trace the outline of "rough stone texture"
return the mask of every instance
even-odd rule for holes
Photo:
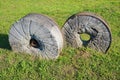
[[[79,47],[83,46],[87,46],[91,48],[95,49],[99,51],[101,51],[105,53],[109,48],[112,40],[111,38],[111,34],[107,24],[99,17],[93,14],[89,13],[81,13],[74,15],[69,18],[68,19],[65,23],[62,29],[62,31],[64,35],[65,41],[66,39],[66,44],[76,48]],[[89,35],[90,35],[90,40],[86,41],[83,41],[81,37],[80,38],[80,34],[82,34],[85,33]]]
[[[28,15],[22,18],[18,21],[13,24],[10,30],[9,37],[9,41],[10,45],[12,48],[12,50],[19,52],[24,52],[30,54],[34,54],[32,55],[38,56],[45,59],[53,59],[58,57],[61,50],[62,50],[63,44],[63,38],[61,33],[60,30],[59,30],[57,25],[54,21],[47,17],[43,15],[39,14],[28,14]]]

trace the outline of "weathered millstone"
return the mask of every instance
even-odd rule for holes
[[[9,40],[10,46],[11,46],[13,51],[20,52],[24,52],[30,54],[34,54],[32,55],[38,56],[45,59],[53,59],[58,57],[61,50],[62,50],[63,44],[63,38],[61,33],[56,23],[51,19],[43,15],[39,14],[29,14],[27,15],[19,20],[20,21],[15,22],[12,26],[10,30],[9,36]]]
[[[84,46],[88,46],[89,47],[105,53],[109,48],[112,40],[111,38],[111,34],[109,29],[108,26],[104,20],[97,16],[93,14],[89,13],[81,13],[73,15],[65,22],[65,23],[62,29],[62,31],[64,35],[65,41],[66,39],[66,44],[76,48]],[[86,41],[82,40],[81,36],[80,35],[80,34],[84,34],[84,33],[88,34],[90,37],[90,39]]]

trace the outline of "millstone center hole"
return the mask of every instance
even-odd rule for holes
[[[90,35],[85,33],[81,34],[80,33],[80,37],[82,41],[89,41],[90,39]]]
[[[30,46],[34,47],[35,48],[39,48],[40,46],[36,39],[32,38],[30,41]]]

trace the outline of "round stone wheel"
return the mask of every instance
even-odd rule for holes
[[[105,53],[107,52],[111,44],[112,39],[111,38],[111,33],[106,22],[98,16],[94,14],[85,12],[86,13],[81,13],[73,15],[67,19],[67,20],[64,25],[62,29],[62,31],[64,35],[65,41],[66,39],[66,44],[76,48],[84,46],[86,47],[90,47],[91,48],[102,52]],[[87,40],[83,40],[81,36],[81,34],[86,34],[90,36],[91,37]]]
[[[39,14],[38,14],[33,13],[29,14],[19,20],[13,24],[10,30],[9,36],[9,40],[10,46],[11,46],[13,51],[24,53],[23,52],[30,54],[34,54],[32,55],[38,56],[44,59],[54,59],[58,57],[61,50],[62,50],[63,44],[63,38],[61,33],[59,29],[57,24],[51,19],[46,16]]]

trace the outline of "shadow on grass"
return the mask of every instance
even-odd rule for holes
[[[8,37],[8,35],[6,34],[0,34],[0,48],[5,49],[11,50],[11,48],[9,44]]]

